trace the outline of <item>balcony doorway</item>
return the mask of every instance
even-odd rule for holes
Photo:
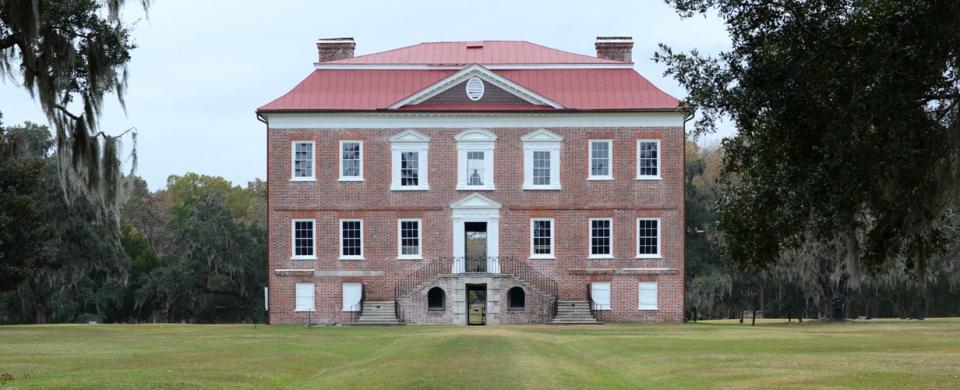
[[[488,255],[487,250],[487,222],[465,222],[464,227],[465,235],[464,239],[465,247],[465,272],[472,273],[487,273],[487,259]]]

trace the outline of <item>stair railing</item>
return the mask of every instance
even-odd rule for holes
[[[587,295],[590,308],[591,315],[598,321],[602,321],[603,305],[595,302],[592,298],[592,292],[591,285],[587,283]]]
[[[541,273],[529,265],[526,261],[513,257],[499,257],[500,272],[509,274],[549,295],[552,301],[548,306],[548,318],[552,318],[557,314],[559,297],[558,290],[558,284],[556,280]]]
[[[399,300],[409,295],[424,284],[443,274],[451,272],[455,258],[451,257],[437,257],[401,277],[395,285],[394,293],[395,311],[398,320],[404,322],[404,314],[399,304]]]

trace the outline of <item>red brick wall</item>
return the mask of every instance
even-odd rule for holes
[[[455,190],[457,176],[455,135],[465,129],[415,129],[429,137],[429,191],[390,191],[391,171],[391,149],[387,138],[405,129],[288,130],[271,128],[268,133],[270,306],[272,323],[305,322],[306,313],[293,313],[295,283],[313,279],[317,284],[315,319],[325,322],[340,322],[347,318],[340,310],[342,277],[292,277],[272,272],[276,269],[358,270],[383,271],[385,275],[349,279],[364,282],[367,299],[392,299],[394,282],[420,264],[438,256],[452,256],[452,222],[449,204],[475,192]],[[532,267],[559,280],[561,299],[586,299],[587,284],[592,277],[572,271],[587,268],[673,268],[681,271],[664,275],[606,275],[612,282],[612,310],[604,318],[619,321],[681,321],[683,313],[683,165],[684,135],[681,128],[547,128],[563,137],[560,161],[560,191],[522,191],[523,153],[520,137],[538,129],[488,129],[498,136],[494,153],[494,191],[477,191],[501,204],[500,255],[528,259],[530,251],[530,217],[555,218],[556,260],[528,260]],[[290,260],[290,219],[311,217],[317,220],[317,261]],[[423,218],[423,260],[397,260],[397,218]],[[312,140],[316,142],[316,182],[290,182],[290,149],[292,140]],[[613,260],[588,260],[588,218],[613,217]],[[365,261],[339,260],[339,218],[363,218]],[[636,181],[636,139],[661,139],[661,181]],[[613,139],[613,181],[587,181],[589,139]],[[636,259],[636,217],[661,217],[661,259]],[[363,139],[363,182],[339,182],[339,139]],[[638,311],[638,281],[657,280],[659,289],[659,311]]]

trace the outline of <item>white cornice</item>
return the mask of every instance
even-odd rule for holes
[[[395,103],[389,106],[388,109],[398,109],[404,106],[419,104],[473,77],[477,77],[502,89],[534,105],[544,105],[559,109],[564,107],[555,102],[493,72],[480,65],[471,65]]]
[[[478,112],[474,113],[464,112],[451,113],[441,112],[366,112],[268,113],[261,114],[271,129],[405,129],[428,128],[545,128],[591,127],[683,127],[685,113],[679,112],[606,112],[598,113],[572,112],[536,112],[510,113]]]
[[[441,65],[419,64],[343,64],[315,63],[315,69],[320,70],[458,70],[463,69],[466,65]],[[576,63],[572,64],[491,64],[483,65],[486,69],[493,70],[521,70],[544,69],[633,69],[634,64],[630,63],[624,63],[620,64],[612,63],[600,63],[596,64],[586,63]]]

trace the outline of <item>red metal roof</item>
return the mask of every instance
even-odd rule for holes
[[[316,70],[288,93],[260,108],[260,111],[362,110],[382,110],[456,72],[455,70]],[[571,110],[665,110],[678,108],[679,101],[662,91],[632,69],[532,69],[528,70],[501,70],[496,73]],[[425,110],[502,111],[510,108],[497,106],[461,104],[444,108],[407,106],[404,110]],[[518,110],[529,110],[524,108],[513,106]]]
[[[475,42],[428,42],[382,52],[358,56],[341,60],[327,62],[323,64],[422,64],[437,65],[542,64],[625,64],[623,62],[572,53],[547,47],[524,41],[477,41]]]
[[[331,62],[322,64],[341,64],[345,67],[330,69],[318,68],[289,92],[260,108],[259,112],[340,110],[345,111],[368,111],[383,110],[455,73],[459,69],[363,69],[359,68],[351,69],[350,65],[371,64],[414,65],[531,64],[625,64],[619,62],[570,53],[520,41],[484,41],[480,43],[469,42],[470,47],[482,45],[484,49],[467,49],[468,42],[450,42],[424,43],[404,48]],[[561,110],[670,110],[678,108],[679,101],[661,90],[631,68],[617,67],[580,67],[560,68],[550,66],[537,69],[504,69],[498,67],[491,71],[562,106]],[[461,104],[406,106],[401,110],[444,111],[505,111],[552,110],[552,107],[491,104]]]

